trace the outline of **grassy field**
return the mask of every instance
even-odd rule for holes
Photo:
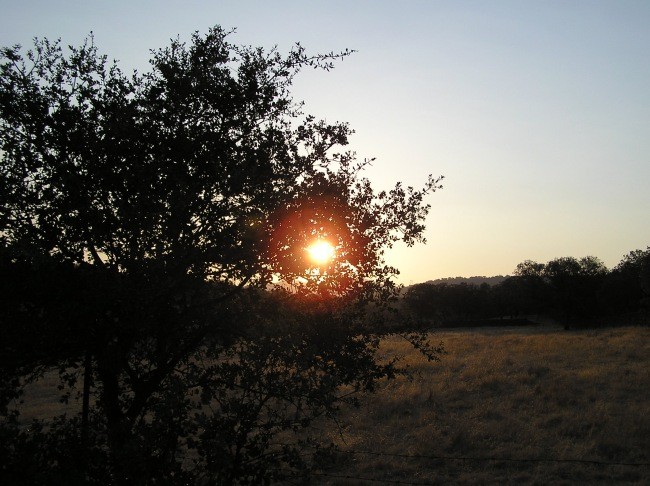
[[[565,331],[559,328],[530,326],[519,328],[444,330],[431,335],[433,342],[443,341],[447,352],[438,363],[429,363],[405,341],[396,338],[384,343],[382,353],[385,358],[401,353],[414,372],[412,379],[402,378],[383,384],[378,393],[364,398],[359,409],[345,410],[341,423],[346,424],[338,431],[329,425],[323,430],[324,440],[337,442],[344,452],[336,455],[313,483],[319,485],[355,486],[378,484],[650,484],[650,466],[611,465],[602,463],[650,463],[650,327],[613,328],[588,331]],[[73,400],[68,406],[56,402],[56,380],[54,375],[31,390],[25,401],[23,419],[44,418],[66,411],[78,412],[79,404]]]
[[[432,336],[434,341],[443,340],[447,353],[439,363],[430,364],[409,347],[408,343],[396,339],[385,343],[386,356],[401,352],[416,374],[412,380],[401,379],[385,384],[377,395],[365,399],[360,409],[347,410],[343,421],[349,426],[328,435],[348,453],[337,454],[332,465],[324,470],[318,484],[343,485],[396,484],[650,484],[650,467],[603,464],[608,463],[650,463],[650,328],[616,328],[587,331],[566,331],[555,328],[530,327],[439,331]]]

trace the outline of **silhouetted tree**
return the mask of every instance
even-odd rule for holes
[[[545,265],[531,260],[525,260],[525,261],[517,265],[514,272],[513,272],[515,276],[526,277],[537,277],[541,278],[544,274]]]
[[[512,276],[506,279],[495,287],[493,297],[499,317],[503,317],[508,316],[512,318],[517,317],[522,314],[526,314],[531,305],[531,300],[528,290],[524,284],[523,277]]]
[[[480,285],[468,284],[464,282],[459,284],[442,283],[426,283],[414,285],[408,288],[403,299],[404,306],[421,324],[432,325],[468,324],[470,322],[495,316],[497,307],[494,301],[493,289],[486,283]]]
[[[601,296],[603,304],[603,311],[608,314],[613,315],[629,314],[636,312],[639,308],[644,295],[641,276],[644,259],[650,254],[650,249],[648,250],[635,250],[628,253],[609,273],[606,277],[601,292]]]
[[[641,262],[639,274],[640,285],[643,293],[643,296],[640,302],[642,306],[646,311],[650,310],[650,250],[646,250],[646,253]]]
[[[363,332],[359,309],[368,300],[386,301],[395,291],[391,278],[397,271],[384,263],[383,252],[399,239],[410,245],[421,239],[428,207],[422,199],[440,185],[431,176],[422,190],[401,187],[376,194],[360,173],[368,161],[358,163],[351,152],[334,153],[335,147],[345,146],[351,131],[346,124],[329,124],[303,114],[289,94],[294,76],[305,67],[327,69],[348,53],[309,56],[299,44],[286,54],[230,44],[224,31],[217,27],[185,44],[177,40],[152,54],[150,72],[128,76],[98,53],[92,38],[66,55],[58,42],[40,41],[24,56],[19,46],[3,49],[0,67],[0,227],[4,289],[13,288],[15,299],[5,302],[3,327],[13,341],[5,346],[3,360],[13,376],[37,377],[48,366],[59,365],[68,388],[84,376],[86,393],[93,389],[93,403],[85,395],[83,415],[38,429],[42,441],[37,466],[55,475],[103,483],[265,483],[305,464],[301,449],[289,441],[272,441],[274,436],[306,427],[317,416],[333,413],[341,402],[355,399],[348,391],[371,390],[376,380],[396,373],[395,363],[380,363],[374,358],[379,338]],[[247,289],[265,287],[275,280],[285,282],[310,303],[287,314],[296,321],[285,323],[282,333],[259,331],[270,322]],[[305,257],[305,245],[314,238],[328,239],[338,254],[326,267],[316,268]],[[6,451],[3,474],[25,474],[15,448]],[[43,360],[27,350],[30,340],[19,327],[29,321],[28,333],[43,336]],[[6,430],[14,444],[27,444],[27,432],[15,426],[15,415],[8,414]],[[426,348],[420,336],[412,336],[418,346]],[[56,336],[56,346],[48,347],[47,340]]]
[[[547,310],[548,306],[549,292],[544,277],[544,271],[545,265],[531,260],[526,260],[516,266],[512,277],[510,277],[499,286],[499,292],[508,309],[516,315],[523,314],[539,314]]]
[[[575,320],[595,316],[599,311],[598,294],[608,270],[598,258],[591,256],[579,259],[568,257],[556,258],[545,265],[543,275],[549,284],[555,313],[561,319],[565,322],[566,328]]]
[[[441,311],[441,304],[435,294],[436,287],[432,284],[428,283],[421,283],[410,286],[406,291],[403,297],[403,302],[407,310],[415,316],[418,321],[431,325],[437,324],[442,320]]]

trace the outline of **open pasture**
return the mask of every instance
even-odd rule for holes
[[[403,339],[393,338],[382,343],[382,358],[400,355],[413,372],[411,378],[401,377],[383,384],[376,394],[363,397],[361,408],[344,410],[338,429],[329,422],[322,428],[323,440],[336,442],[343,451],[327,459],[321,472],[313,478],[312,484],[346,486],[377,484],[650,484],[650,327],[622,327],[575,331],[546,326],[523,327],[440,330],[431,335],[432,343],[443,342],[446,352],[437,363],[429,363]],[[78,413],[79,403],[73,400],[68,406],[59,403],[54,374],[30,388],[23,406],[23,420],[51,417],[63,412]]]
[[[365,398],[360,408],[346,411],[342,422],[348,424],[340,431],[330,431],[330,437],[348,452],[337,455],[332,466],[325,469],[321,484],[343,485],[396,484],[648,484],[650,480],[650,389],[650,328],[634,327],[571,331],[548,327],[441,330],[432,335],[433,342],[443,341],[447,352],[438,363],[430,364],[404,342],[394,338],[383,345],[386,356],[402,354],[415,373],[412,379],[400,379],[386,383],[376,395]]]

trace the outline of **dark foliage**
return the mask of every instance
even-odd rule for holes
[[[363,309],[383,307],[395,294],[394,269],[384,263],[383,252],[400,239],[410,245],[421,240],[428,208],[423,197],[440,186],[431,176],[421,191],[397,184],[393,190],[376,194],[360,172],[370,161],[356,162],[353,152],[335,152],[352,132],[346,124],[331,125],[304,114],[289,94],[293,79],[303,68],[329,69],[348,53],[309,56],[299,44],[286,55],[228,43],[228,33],[217,27],[185,44],[177,40],[152,54],[150,72],[127,76],[98,52],[91,39],[65,53],[59,42],[38,41],[25,55],[19,46],[3,49],[0,67],[0,215],[2,316],[2,456],[0,470],[4,482],[116,484],[261,484],[309,470],[311,453],[321,447],[304,431],[316,418],[333,415],[343,403],[354,403],[356,393],[372,390],[377,380],[400,372],[396,362],[382,363],[375,357],[380,335],[369,333]],[[64,401],[79,393],[82,404],[79,414],[25,428],[12,406],[24,386],[58,368]],[[327,239],[336,250],[336,257],[320,268],[305,258],[305,246],[314,239]],[[436,352],[418,335],[406,336],[433,359]],[[267,294],[272,282],[293,292]]]

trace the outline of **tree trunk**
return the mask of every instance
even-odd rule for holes
[[[84,380],[83,384],[82,407],[81,432],[81,442],[84,449],[88,444],[89,411],[89,403],[90,391],[92,383],[92,355],[90,351],[87,351],[85,356],[84,365]]]
[[[101,398],[101,405],[107,421],[108,443],[110,454],[111,468],[113,472],[113,479],[116,485],[131,484],[133,469],[130,464],[134,461],[128,449],[131,433],[131,426],[122,410],[120,399],[119,371],[109,363],[101,363],[99,358],[97,369],[103,387]]]

